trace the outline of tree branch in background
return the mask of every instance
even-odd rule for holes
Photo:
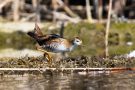
[[[32,0],[32,4],[34,8],[36,14],[35,15],[35,22],[40,22],[40,9],[39,4],[40,0]]]
[[[1,2],[0,7],[0,11],[1,11],[3,7],[12,1],[14,0],[3,0],[3,2]]]
[[[20,16],[19,13],[19,0],[14,0],[13,3],[13,19],[14,21],[18,21]]]
[[[77,23],[81,21],[81,19],[79,18],[73,18],[63,13],[58,12],[54,11],[53,10],[53,15],[55,18],[55,19],[63,21],[64,20],[65,21],[69,21],[73,23]]]
[[[57,0],[57,3],[64,8],[64,9],[70,16],[75,17],[80,17],[76,14],[67,6],[67,4],[66,6],[62,0]]]
[[[102,0],[99,0],[98,7],[98,18],[100,22],[102,19],[103,6],[103,4]]]
[[[92,21],[91,9],[89,0],[86,0],[86,8],[87,18],[89,22],[93,22]]]

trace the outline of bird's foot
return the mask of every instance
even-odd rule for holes
[[[50,55],[48,54],[50,53],[45,52],[44,54],[44,58],[45,56],[48,61],[49,67],[53,66],[52,65],[52,59]]]

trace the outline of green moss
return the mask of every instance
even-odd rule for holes
[[[114,23],[112,24],[111,25],[111,32],[115,31],[118,32],[132,32],[133,29],[134,31],[135,27],[135,24],[133,23]]]
[[[7,48],[13,48],[20,49],[25,48],[29,48],[33,47],[34,41],[25,33],[18,31],[19,32],[9,33],[0,32],[0,43],[1,41],[0,45],[0,49]]]

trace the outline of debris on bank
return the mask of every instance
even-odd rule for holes
[[[124,67],[126,68],[135,67],[135,58],[131,58],[127,59],[129,58],[119,57],[113,57],[107,58],[107,59],[95,56],[90,57],[84,56],[78,56],[74,57],[69,57],[62,59],[59,61],[55,61],[55,58],[52,63],[51,68],[111,68]],[[0,68],[46,68],[50,67],[46,59],[47,58],[41,57],[43,56],[36,57],[32,57],[24,56],[26,57],[16,58],[0,58]]]
[[[135,50],[133,50],[133,51],[128,54],[127,53],[127,58],[135,58]]]

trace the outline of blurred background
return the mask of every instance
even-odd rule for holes
[[[72,56],[80,55],[91,56],[95,55],[98,56],[104,56],[105,52],[105,33],[108,14],[109,8],[109,1],[111,0],[0,0],[0,57],[12,57],[35,56],[39,56],[43,53],[36,51],[35,46],[36,42],[27,35],[26,33],[34,29],[35,22],[37,22],[44,34],[48,34],[53,33],[62,35],[65,38],[71,39],[75,37],[75,36],[79,36],[83,41],[83,43],[84,47],[79,47],[75,50],[73,52],[69,53],[68,54]],[[109,31],[109,41],[108,39],[109,47],[109,54],[113,56],[114,55],[121,55],[126,54],[134,50],[135,48],[135,36],[134,32],[135,28],[135,0],[112,0],[111,19],[111,23]]]

